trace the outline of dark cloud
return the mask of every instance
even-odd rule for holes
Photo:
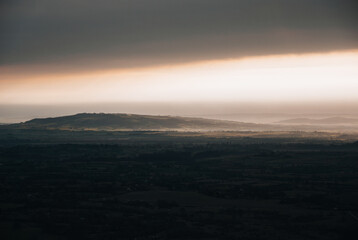
[[[57,66],[67,69],[94,67],[122,67],[223,58],[231,58],[265,54],[321,52],[358,48],[357,7],[354,0],[148,0],[22,0],[12,0],[0,2],[0,66],[13,65],[42,64]]]

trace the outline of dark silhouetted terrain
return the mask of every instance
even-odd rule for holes
[[[3,239],[266,239],[351,239],[355,234],[358,223],[356,217],[358,213],[358,149],[357,144],[299,143],[248,143],[234,144],[227,141],[190,143],[183,141],[176,142],[121,144],[37,144],[0,147],[0,231]]]
[[[0,230],[2,239],[38,240],[93,239],[232,239],[254,240],[287,239],[351,239],[355,236],[358,225],[358,136],[353,133],[286,131],[210,131],[199,132],[171,131],[116,131],[111,129],[123,126],[141,126],[146,122],[149,129],[155,126],[177,127],[184,123],[193,126],[201,121],[206,124],[215,124],[211,120],[125,115],[80,114],[63,118],[39,119],[16,125],[5,125],[0,128]],[[87,130],[96,127],[103,130]],[[105,131],[107,125],[110,131]]]

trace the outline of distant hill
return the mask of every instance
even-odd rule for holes
[[[358,119],[351,118],[337,117],[330,117],[332,118],[315,119],[303,118],[299,118],[291,119],[280,121],[277,123],[286,124],[313,124],[317,125],[322,124],[358,124]]]
[[[230,121],[208,119],[171,116],[157,116],[147,115],[125,114],[81,113],[75,115],[59,117],[34,119],[23,123],[15,124],[10,125],[14,128],[29,129],[49,129],[72,130],[256,130],[264,128],[265,125],[250,123],[245,123]]]

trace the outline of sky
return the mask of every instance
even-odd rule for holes
[[[122,103],[170,103],[174,102],[187,103],[193,102],[282,103],[358,103],[358,27],[358,4],[352,0],[102,0],[1,0],[0,8],[0,105],[28,105]]]

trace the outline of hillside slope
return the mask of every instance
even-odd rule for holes
[[[266,127],[264,125],[249,123],[245,123],[230,121],[183,117],[171,116],[157,116],[145,115],[127,114],[81,113],[75,115],[59,117],[34,119],[26,122],[12,125],[12,126],[17,128],[44,129],[52,129],[85,130],[256,130]]]
[[[358,119],[353,118],[337,117],[333,117],[329,118],[317,119],[303,118],[299,118],[284,120],[277,123],[286,124],[358,124]]]

